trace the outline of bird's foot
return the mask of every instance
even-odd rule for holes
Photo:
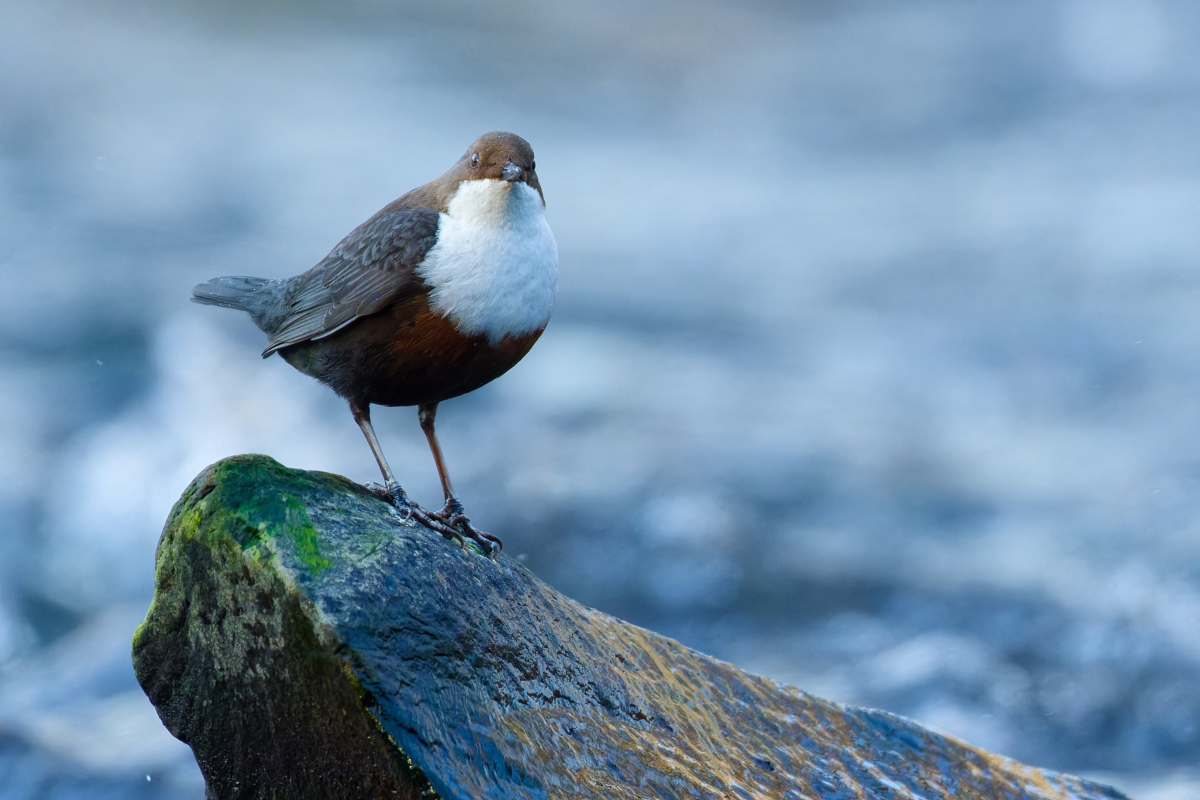
[[[390,502],[401,514],[405,521],[412,519],[447,538],[455,541],[465,548],[465,539],[470,538],[484,554],[494,558],[502,546],[499,539],[489,534],[477,530],[470,526],[469,521],[462,513],[462,505],[456,503],[453,509],[450,504],[440,512],[431,512],[412,501],[398,483],[390,483],[387,487],[371,482],[365,487],[374,494]]]
[[[475,542],[491,557],[498,555],[503,546],[502,541],[494,535],[479,530],[470,524],[470,520],[465,514],[465,510],[460,501],[452,497],[441,511],[431,513],[434,517],[448,526],[460,531]]]
[[[386,486],[374,482],[363,484],[364,488],[376,496],[386,501],[391,501],[391,496]]]

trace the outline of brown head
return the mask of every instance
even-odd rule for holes
[[[480,136],[467,150],[445,177],[452,177],[453,181],[488,179],[525,182],[537,191],[544,198],[535,169],[534,153],[528,142],[515,134],[502,131],[494,131]]]
[[[427,207],[445,212],[448,202],[463,181],[485,179],[524,182],[536,190],[544,203],[544,197],[536,172],[532,148],[523,138],[507,132],[497,131],[485,134],[477,139],[451,168],[438,178],[414,189],[383,208],[376,216],[405,208]]]

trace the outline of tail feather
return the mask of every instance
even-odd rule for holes
[[[227,276],[214,278],[193,288],[191,298],[194,302],[247,311],[253,311],[257,304],[253,303],[252,298],[261,291],[263,287],[272,282],[270,279],[245,276]]]

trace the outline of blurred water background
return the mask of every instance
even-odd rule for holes
[[[887,708],[1033,764],[1099,776],[1147,800],[1200,797],[1200,48],[1200,6],[1188,0],[913,0],[510,2],[4,0],[0,9],[0,775],[2,798],[201,798],[204,788],[188,749],[167,735],[133,679],[127,645],[151,595],[154,544],[172,502],[202,466],[235,452],[267,452],[288,465],[377,479],[370,453],[340,400],[277,359],[259,360],[262,337],[242,315],[187,303],[190,286],[215,274],[293,275],[316,262],[348,231],[398,194],[441,173],[481,131],[509,128],[533,142],[562,259],[561,301],[542,341],[508,377],[441,408],[439,428],[453,474],[474,518],[542,577],[571,596],[750,669],[834,700]],[[376,412],[384,446],[405,485],[425,504],[438,504],[437,478],[411,408]]]

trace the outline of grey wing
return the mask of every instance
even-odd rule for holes
[[[372,218],[350,234],[324,259],[310,270],[289,280],[282,294],[284,301],[279,313],[262,326],[270,335],[270,341],[263,353],[264,358],[285,346],[327,335],[360,317],[378,312],[411,293],[429,289],[414,271],[436,241],[439,213],[429,208],[400,209]]]

